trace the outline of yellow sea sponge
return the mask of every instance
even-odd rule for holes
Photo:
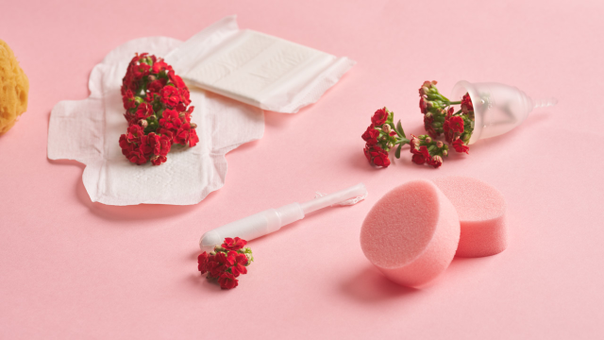
[[[0,135],[11,129],[20,115],[27,110],[28,98],[29,82],[27,77],[19,65],[13,52],[8,45],[4,41],[0,39]]]

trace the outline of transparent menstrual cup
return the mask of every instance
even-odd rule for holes
[[[475,126],[469,144],[472,144],[481,139],[493,137],[506,133],[521,124],[528,116],[531,111],[536,108],[546,107],[555,105],[558,101],[554,98],[535,101],[518,88],[498,83],[472,83],[465,81],[459,81],[454,87],[450,99],[453,101],[460,101],[467,92],[472,100],[475,116]]]

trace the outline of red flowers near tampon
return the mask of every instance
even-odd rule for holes
[[[207,279],[217,281],[222,289],[231,289],[238,286],[238,277],[243,274],[247,274],[247,267],[254,259],[250,248],[243,248],[248,242],[236,236],[235,238],[225,238],[224,243],[220,246],[215,246],[213,251],[208,254],[205,251],[198,256],[198,269],[202,275],[207,273]]]

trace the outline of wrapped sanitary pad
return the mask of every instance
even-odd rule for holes
[[[249,30],[239,30],[234,15],[223,19],[197,34],[175,49],[166,57],[166,61],[174,67],[177,73],[186,81],[201,88],[266,110],[287,113],[295,113],[301,108],[317,101],[325,91],[335,84],[356,62],[344,57],[338,57],[272,36]]]

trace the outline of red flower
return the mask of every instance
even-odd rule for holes
[[[457,138],[452,144],[454,149],[458,152],[464,152],[468,154],[469,154],[469,147],[459,138]]]
[[[160,91],[161,98],[163,103],[170,107],[174,107],[178,105],[180,101],[180,92],[176,87],[172,86],[164,86]]]
[[[141,78],[148,75],[150,70],[150,66],[148,64],[144,63],[139,63],[141,64],[135,65],[133,67],[133,73],[136,78]]]
[[[170,66],[162,60],[160,58],[160,60],[154,63],[153,66],[153,73],[157,74],[160,73],[160,72],[168,69],[168,70],[172,70],[172,67]]]
[[[420,165],[424,164],[426,160],[424,156],[420,153],[416,153],[418,154],[413,154],[412,159],[413,162]]]
[[[159,153],[160,147],[159,140],[159,136],[154,133],[150,133],[149,135],[146,135],[141,138],[141,144],[140,148],[143,153],[146,157],[150,157],[153,155],[158,155]]]
[[[161,91],[161,90],[165,85],[165,80],[164,80],[159,79],[155,80],[149,84],[148,89],[151,93],[157,93]]]
[[[144,129],[139,125],[132,125],[128,127],[127,132],[128,132],[126,136],[130,140],[140,139],[140,137],[144,135]]]
[[[463,97],[461,103],[461,108],[463,113],[466,114],[470,111],[473,111],[473,104],[470,97],[468,93],[466,93]]]
[[[186,84],[185,87],[184,87],[180,89],[182,101],[185,106],[190,104],[191,102],[190,97],[190,93],[188,89],[186,88]],[[181,110],[179,111],[184,111],[184,108]]]
[[[219,265],[221,264],[216,261],[216,255],[212,256],[210,255],[207,265],[207,270],[209,279],[210,278],[218,278],[224,272],[225,268],[226,267]]]
[[[387,121],[388,117],[388,112],[387,114],[386,108],[381,108],[376,111],[371,119],[374,126],[380,126],[382,125]]]
[[[441,166],[443,161],[441,157],[438,155],[436,155],[432,157],[428,160],[429,165],[434,166],[432,167],[437,168]]]
[[[199,141],[199,139],[195,129],[191,129],[193,130],[190,130],[189,143],[189,147],[194,147]]]
[[[190,123],[183,123],[180,127],[174,136],[174,142],[183,145],[187,145],[187,144],[191,147],[195,146],[199,140],[196,133],[194,129],[191,129]]]
[[[436,138],[439,136],[439,133],[437,133],[433,126],[433,123],[434,119],[432,116],[424,115],[424,127],[429,136],[435,139]]]
[[[168,71],[168,76],[171,82],[179,89],[187,88],[186,85],[180,76],[176,75],[174,71],[170,71],[169,73]]]
[[[237,277],[241,274],[247,274],[247,270],[246,266],[248,262],[248,257],[244,254],[238,254],[236,253],[235,263],[231,269],[232,272],[235,277]]]
[[[247,243],[248,242],[238,237],[233,238],[225,238],[224,242],[222,245],[222,247],[228,250],[236,251],[243,248]]]
[[[142,103],[138,106],[135,117],[137,120],[144,119],[145,119],[151,116],[154,112],[152,106],[146,103]]]
[[[226,272],[225,272],[220,275],[218,282],[219,283],[221,288],[224,289],[230,289],[234,288],[238,286],[238,281],[233,274]]]
[[[160,156],[167,156],[171,148],[171,142],[169,137],[164,135],[161,135],[159,139],[160,148],[159,153]]]
[[[208,271],[208,267],[209,257],[210,257],[208,253],[204,251],[204,252],[199,255],[198,258],[198,270],[202,273],[200,274],[204,274]]]
[[[450,128],[455,132],[460,134],[464,132],[464,121],[462,117],[460,116],[453,116],[448,119],[449,125]]]
[[[148,160],[140,149],[136,150],[134,150],[127,156],[130,162],[134,163],[138,165],[141,165],[147,162]]]
[[[379,136],[379,131],[375,129],[373,124],[371,124],[367,129],[363,135],[361,136],[363,140],[367,142],[368,145],[373,145],[377,144],[377,139]]]
[[[182,123],[181,119],[179,118],[179,114],[175,110],[167,109],[163,112],[162,117],[159,121],[160,126],[161,126],[167,129],[177,130],[181,125]]]
[[[391,163],[388,156],[388,153],[384,150],[378,145],[370,145],[366,144],[364,151],[365,155],[370,163],[374,165],[384,167],[384,168],[388,167]]]
[[[452,143],[455,133],[451,127],[450,128],[450,124],[449,120],[445,120],[444,124],[443,125],[443,133],[447,142],[450,143]]]
[[[123,96],[123,104],[125,109],[128,110],[132,108],[136,107],[136,102],[132,91],[128,89],[129,90],[126,90],[124,95]]]
[[[425,97],[421,97],[420,99],[419,106],[422,113],[423,114],[425,114],[427,111],[427,103],[424,98]]]

